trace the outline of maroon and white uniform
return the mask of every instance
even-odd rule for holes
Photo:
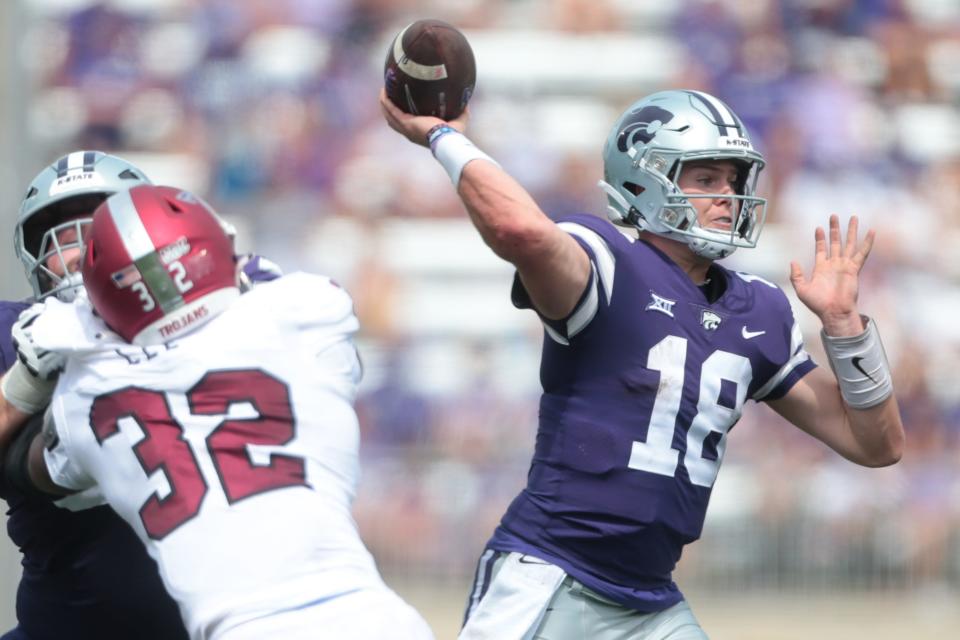
[[[431,638],[426,623],[383,584],[372,558],[359,537],[350,509],[358,477],[358,424],[352,403],[361,372],[352,337],[358,326],[349,295],[327,278],[297,272],[267,283],[232,301],[221,313],[197,329],[165,344],[138,347],[125,342],[96,316],[84,295],[71,305],[52,299],[33,330],[37,344],[69,355],[55,394],[46,439],[45,459],[54,482],[77,491],[98,485],[109,504],[132,526],[158,564],[166,588],[177,601],[192,639],[313,638],[333,624],[339,638]]]

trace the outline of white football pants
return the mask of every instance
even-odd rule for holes
[[[483,566],[484,560],[491,561],[490,555],[484,554],[475,587],[468,604],[467,620],[459,635],[458,640],[708,640],[685,600],[661,612],[644,613],[623,606],[606,599],[565,574],[560,568],[528,555],[509,553],[494,559],[489,571]]]

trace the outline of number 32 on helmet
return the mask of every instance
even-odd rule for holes
[[[193,194],[173,187],[142,185],[113,195],[96,209],[88,234],[82,268],[83,281],[93,307],[109,327],[130,343],[141,345],[168,342],[197,328],[223,311],[238,295],[233,244],[213,210]]]

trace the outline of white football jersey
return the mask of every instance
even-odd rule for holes
[[[327,278],[296,272],[261,285],[237,299],[227,310],[194,332],[165,345],[141,348],[124,343],[95,316],[84,296],[68,306],[51,298],[50,307],[35,323],[36,344],[71,355],[52,400],[52,428],[46,432],[46,462],[54,482],[77,491],[98,485],[109,504],[133,527],[159,565],[165,585],[178,604],[192,638],[214,638],[240,624],[365,588],[384,588],[371,556],[360,540],[350,511],[358,475],[359,428],[352,403],[361,370],[351,338],[358,326],[349,295]]]

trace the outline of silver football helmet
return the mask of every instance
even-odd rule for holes
[[[699,91],[670,90],[653,94],[634,103],[622,114],[612,129],[604,147],[604,180],[598,183],[608,197],[608,217],[616,224],[634,226],[642,230],[686,243],[696,254],[712,259],[724,258],[738,247],[755,247],[766,216],[766,199],[755,196],[758,177],[765,163],[761,154],[754,149],[743,123],[729,107],[715,97]],[[704,160],[732,160],[743,167],[734,194],[685,194],[676,183],[685,163]],[[729,231],[702,227],[699,223],[696,210],[690,200],[696,198],[728,198],[733,200],[733,222]]]
[[[94,211],[108,196],[139,184],[150,183],[141,170],[123,159],[97,151],[78,151],[63,156],[44,169],[33,179],[20,206],[14,237],[15,251],[23,264],[34,294],[38,300],[53,295],[65,301],[73,300],[82,281],[79,273],[71,273],[61,277],[47,266],[52,258],[65,265],[64,250],[82,246],[84,236]]]

